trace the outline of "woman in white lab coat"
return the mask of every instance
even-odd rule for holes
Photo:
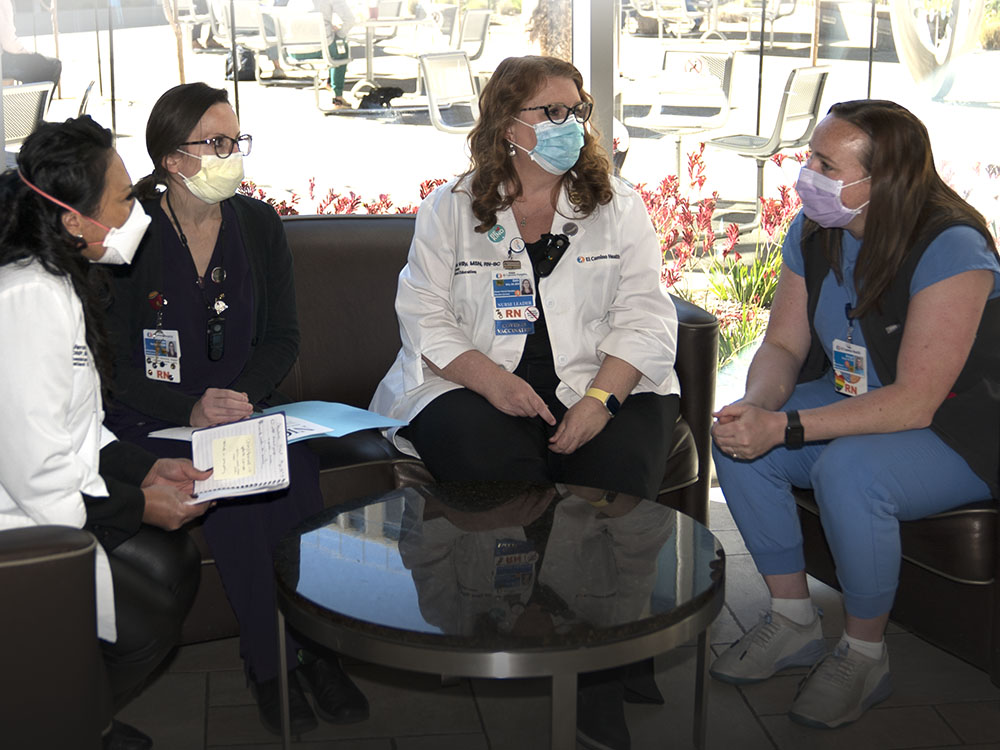
[[[6,427],[0,431],[0,530],[37,525],[61,525],[85,528],[97,535],[97,628],[108,672],[110,692],[116,708],[131,698],[179,639],[180,627],[197,587],[199,556],[187,534],[166,534],[206,510],[204,505],[188,505],[193,480],[209,474],[194,471],[189,461],[163,460],[121,443],[103,428],[102,382],[107,382],[109,357],[101,323],[101,302],[89,263],[128,263],[149,221],[131,194],[131,181],[107,131],[85,116],[61,124],[45,123],[25,142],[18,156],[18,169],[0,174],[0,349],[4,354],[0,372],[0,420]],[[148,736],[115,721],[104,735],[105,748],[140,748],[152,746]]]
[[[618,493],[655,499],[663,478],[680,401],[675,367],[676,311],[660,280],[661,256],[658,241],[639,194],[611,176],[609,161],[587,123],[594,105],[575,66],[554,58],[530,56],[503,60],[482,92],[479,121],[468,138],[472,161],[469,172],[436,190],[420,207],[407,265],[400,275],[396,304],[403,349],[373,396],[371,409],[411,423],[392,436],[399,448],[420,456],[436,479],[558,481],[584,486],[595,508],[615,503]],[[631,748],[621,701],[660,702],[649,663],[582,676],[578,700],[578,738],[587,748]]]
[[[404,346],[373,398],[372,409],[412,423],[393,439],[402,450],[419,454],[437,479],[512,479],[565,482],[655,499],[663,475],[678,404],[678,383],[674,369],[677,313],[660,280],[661,255],[657,238],[639,195],[610,174],[608,159],[587,123],[593,105],[574,66],[554,58],[525,57],[503,60],[482,93],[479,122],[468,138],[473,161],[468,173],[438,189],[421,205],[407,265],[400,276],[396,305]]]

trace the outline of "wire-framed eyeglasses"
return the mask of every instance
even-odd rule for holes
[[[593,109],[593,103],[587,102],[581,102],[572,107],[562,104],[550,104],[523,108],[519,111],[543,110],[550,122],[557,125],[565,123],[572,114],[580,124],[585,123],[591,116]]]
[[[228,158],[236,149],[245,157],[251,153],[252,145],[252,136],[249,134],[242,134],[235,139],[224,135],[206,139],[182,143],[181,146],[194,145],[210,145],[214,147],[215,153],[219,158]]]

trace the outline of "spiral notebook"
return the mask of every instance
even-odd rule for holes
[[[195,467],[201,469],[213,468],[213,474],[208,480],[195,482],[194,490],[197,503],[229,497],[250,495],[274,491],[288,487],[290,482],[288,464],[285,415],[279,412],[250,418],[228,424],[196,430],[192,433],[192,461]]]

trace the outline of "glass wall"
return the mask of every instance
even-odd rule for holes
[[[351,107],[327,113],[334,93],[323,89],[315,94],[309,72],[285,64],[286,81],[225,81],[225,68],[231,49],[225,18],[235,10],[238,42],[258,51],[276,39],[275,14],[301,15],[311,10],[311,0],[287,0],[286,7],[263,6],[267,24],[245,15],[245,0],[65,0],[14,0],[16,32],[25,47],[63,60],[63,77],[47,119],[74,116],[82,107],[118,133],[120,149],[135,180],[150,169],[143,142],[145,119],[159,94],[183,80],[225,86],[238,102],[243,129],[256,137],[246,174],[271,197],[297,201],[301,212],[353,204],[352,191],[361,201],[388,210],[419,201],[423,181],[452,177],[467,165],[463,135],[436,130],[418,104],[417,53],[458,47],[460,21],[469,11],[490,10],[489,33],[481,50],[475,37],[461,44],[473,56],[472,73],[483,79],[505,56],[543,51],[572,55],[573,16],[615,17],[617,23],[596,26],[576,49],[578,62],[612,77],[612,91],[594,81],[602,112],[614,112],[628,127],[615,130],[616,141],[630,146],[621,174],[631,182],[655,185],[667,175],[687,172],[687,157],[704,139],[739,134],[770,136],[791,70],[816,65],[830,68],[820,109],[840,100],[871,96],[895,99],[913,110],[929,125],[942,171],[991,218],[997,217],[996,139],[1000,86],[995,74],[1000,27],[996,0],[767,0],[762,12],[759,0],[619,0],[606,11],[612,0],[454,0],[455,4],[415,0],[353,0],[356,23],[348,38],[350,51],[345,98]],[[754,200],[757,172],[754,161],[710,146],[703,155],[705,183],[725,201]],[[400,89],[390,109],[360,110],[362,98],[374,86]],[[764,168],[765,195],[795,180],[796,163]],[[259,54],[261,79],[273,73],[268,56]],[[366,31],[372,56],[366,61]],[[593,60],[580,59],[593,48]]]

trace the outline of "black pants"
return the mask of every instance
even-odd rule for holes
[[[618,413],[597,436],[570,455],[556,454],[548,449],[548,440],[556,430],[538,417],[528,418],[509,416],[494,408],[484,397],[467,389],[458,389],[442,395],[425,407],[411,422],[405,436],[413,443],[431,474],[440,481],[475,480],[519,480],[545,482],[566,482],[655,499],[664,476],[674,427],[679,411],[679,397],[647,393],[632,395],[625,400]],[[567,410],[560,402],[551,398],[545,400],[556,419],[561,420]]]
[[[323,500],[319,482],[319,461],[304,442],[288,446],[291,486],[285,490],[248,497],[222,500],[204,516],[203,532],[214,559],[225,590],[240,626],[240,653],[249,676],[256,681],[265,681],[278,675],[277,630],[273,554],[280,540],[295,526],[323,509]],[[190,444],[180,441],[150,438],[124,430],[118,433],[161,457],[190,457]],[[300,644],[289,631],[286,641],[286,655],[290,670],[297,665],[297,654]]]
[[[3,78],[18,80],[22,83],[31,83],[49,81],[57,84],[61,75],[62,64],[60,60],[35,53],[17,54],[3,51],[2,60]]]
[[[117,636],[116,643],[101,641],[104,659],[116,712],[141,690],[147,678],[179,642],[182,623],[190,608],[200,580],[200,553],[186,532],[168,532],[144,524],[138,533],[108,552],[114,587]]]

